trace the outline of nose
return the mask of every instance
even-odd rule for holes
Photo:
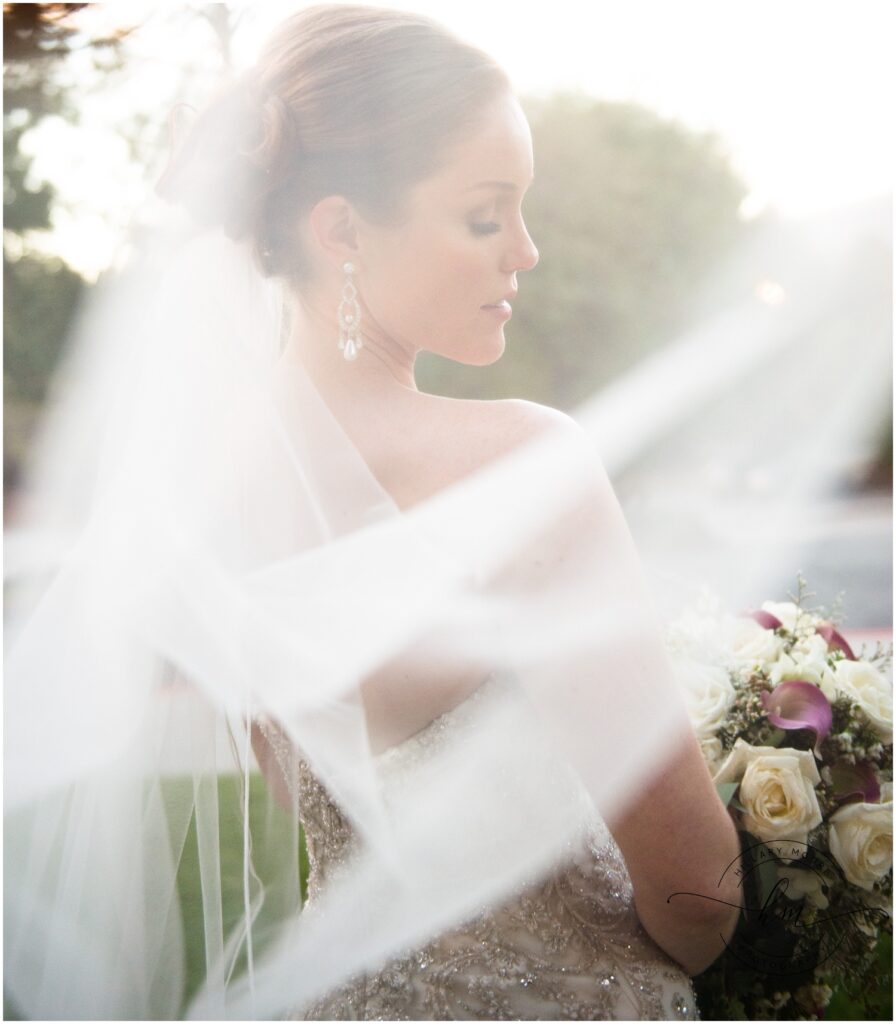
[[[539,260],[539,252],[533,241],[526,230],[524,228],[524,233],[526,242],[524,262],[522,262],[519,268],[521,270],[529,270],[534,269]]]
[[[533,269],[537,265],[539,258],[539,253],[523,222],[519,222],[519,230],[515,233],[513,246],[509,250],[506,257],[506,264],[510,272],[525,271]]]

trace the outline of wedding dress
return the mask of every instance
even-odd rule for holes
[[[639,924],[631,884],[620,850],[579,783],[569,776],[569,801],[581,803],[585,825],[579,838],[573,841],[559,866],[532,884],[523,885],[496,908],[483,907],[474,917],[423,946],[391,959],[383,968],[363,974],[288,1019],[421,1020],[507,1020],[698,1019],[691,978],[655,945]],[[358,837],[325,786],[272,723],[263,722],[260,729],[273,750],[283,778],[292,784],[302,816],[310,864],[305,914],[314,915],[318,898],[333,875],[349,870]],[[379,779],[385,793],[400,789],[404,780],[420,772],[448,735],[461,739],[480,702],[488,702],[504,683],[492,676],[467,700],[405,741],[381,753],[376,760]]]

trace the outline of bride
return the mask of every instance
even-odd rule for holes
[[[303,10],[280,25],[253,70],[224,90],[193,123],[157,190],[193,217],[172,216],[136,268],[80,326],[84,341],[67,366],[67,391],[46,428],[10,573],[17,575],[7,695],[7,983],[13,1004],[31,1017],[237,1016],[373,1019],[687,1019],[697,1015],[690,979],[720,955],[738,920],[737,839],[683,714],[629,533],[591,443],[567,416],[529,402],[452,400],[417,391],[413,363],[421,350],[474,366],[500,359],[521,276],[539,261],[521,212],[535,170],[528,124],[504,74],[489,58],[422,16],[335,4]],[[229,813],[238,814],[239,867],[227,874]],[[310,866],[299,876],[303,840]]]

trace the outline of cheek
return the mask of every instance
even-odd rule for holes
[[[488,288],[487,264],[481,250],[461,242],[443,245],[432,254],[425,269],[430,305],[441,310],[447,318],[463,321],[473,316],[481,302],[488,301],[480,297],[483,290]]]
[[[503,335],[499,324],[481,311],[480,306],[499,297],[498,275],[485,243],[449,229],[437,235],[430,229],[396,239],[380,263],[376,276],[371,278],[373,289],[370,296],[380,326],[391,335],[412,345],[466,362],[490,362],[503,352]]]
[[[435,246],[430,238],[427,245],[408,250],[404,279],[406,286],[399,289],[406,301],[404,313],[415,321],[418,327],[427,331],[430,340],[435,340],[434,335],[450,337],[476,323],[479,315],[479,306],[489,298],[483,296],[489,289],[489,267],[484,246],[449,236],[441,239]]]

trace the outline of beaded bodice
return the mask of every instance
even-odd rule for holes
[[[690,979],[643,931],[635,911],[632,887],[622,855],[603,821],[595,814],[585,834],[566,862],[539,883],[522,887],[497,908],[483,909],[471,919],[425,945],[390,961],[382,970],[360,976],[295,1015],[294,1019],[429,1020],[454,1019],[693,1019],[698,1016]],[[297,779],[310,865],[308,897],[311,906],[326,886],[328,874],[348,862],[356,839],[352,828],[306,762],[299,761]],[[449,730],[463,728],[469,708],[461,705],[404,743],[380,755],[378,767],[385,780],[395,782],[434,752]]]

